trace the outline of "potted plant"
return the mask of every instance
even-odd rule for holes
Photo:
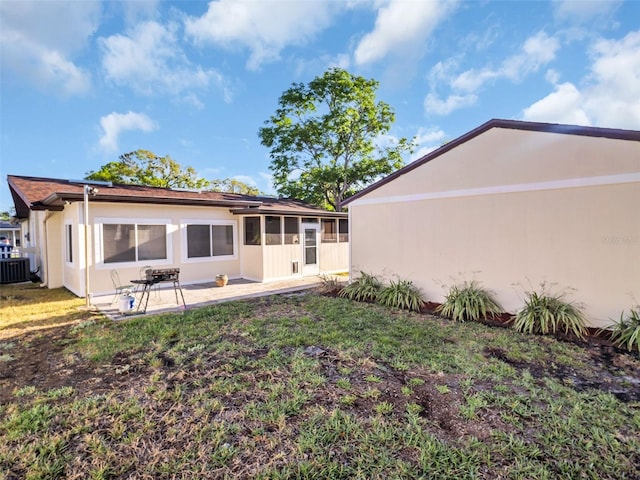
[[[219,274],[217,275],[216,276],[216,283],[218,287],[223,287],[227,284],[228,280],[228,276],[225,274]]]

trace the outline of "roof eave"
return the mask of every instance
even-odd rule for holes
[[[323,211],[302,211],[289,209],[275,208],[233,208],[229,211],[235,215],[282,215],[306,217],[326,217],[347,218],[349,214],[345,212]]]

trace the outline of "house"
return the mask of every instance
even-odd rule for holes
[[[607,325],[620,318],[621,313],[640,303],[640,131],[621,130],[493,119],[388,176],[348,199],[351,241],[350,274],[355,277],[361,271],[389,279],[400,278],[414,281],[429,301],[442,302],[451,285],[474,279],[493,292],[505,311],[513,313],[522,307],[526,292],[539,291],[543,282],[551,293],[565,293],[567,300],[581,304],[592,327]]]
[[[11,223],[7,221],[0,221],[0,242],[4,242],[16,247],[20,247],[20,227]]]
[[[181,284],[213,282],[218,274],[261,282],[343,271],[348,269],[348,214],[323,210],[300,201],[215,192],[205,192],[92,182],[8,175],[8,183],[23,234],[23,250],[30,254],[32,270],[39,269],[43,284],[49,287],[65,287],[78,296],[107,294],[114,291],[110,272],[115,269],[123,280],[140,278],[141,268],[180,268]]]

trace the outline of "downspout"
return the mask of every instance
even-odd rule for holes
[[[44,270],[44,277],[43,281],[39,287],[48,288],[49,266],[48,243],[48,233],[47,224],[49,219],[53,216],[53,212],[46,210],[46,215],[43,223],[44,243],[43,241],[45,253],[43,256],[41,253],[41,257],[40,261],[42,262],[44,256],[45,267]]]
[[[88,185],[84,185],[84,195],[83,199],[84,215],[84,243],[85,257],[84,261],[85,265],[85,300],[86,308],[90,308],[91,304],[90,283],[90,279],[89,262],[90,258],[89,249],[89,193],[95,194],[93,188]]]
[[[348,248],[348,266],[349,278],[348,280],[350,284],[352,281],[352,252],[353,236],[352,217],[351,212],[353,208],[348,208],[348,228],[349,236],[348,241],[349,239]]]

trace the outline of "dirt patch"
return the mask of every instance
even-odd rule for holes
[[[132,368],[132,360],[121,354],[115,356],[109,367],[93,366],[76,355],[65,354],[64,349],[72,336],[69,325],[24,334],[9,341],[0,341],[0,353],[5,351],[12,359],[0,363],[0,403],[15,401],[14,391],[30,385],[41,391],[46,391],[62,387],[71,387],[79,393],[90,391],[94,394],[103,393],[131,381],[131,376],[138,374],[139,368]]]
[[[485,348],[483,353],[488,358],[496,358],[520,370],[528,370],[531,375],[537,379],[552,377],[573,388],[578,391],[595,390],[609,393],[624,402],[640,401],[640,373],[635,362],[631,361],[631,357],[608,345],[588,345],[589,352],[590,367],[586,372],[558,363],[543,364],[535,362],[524,362],[510,357],[505,350],[498,348]]]

